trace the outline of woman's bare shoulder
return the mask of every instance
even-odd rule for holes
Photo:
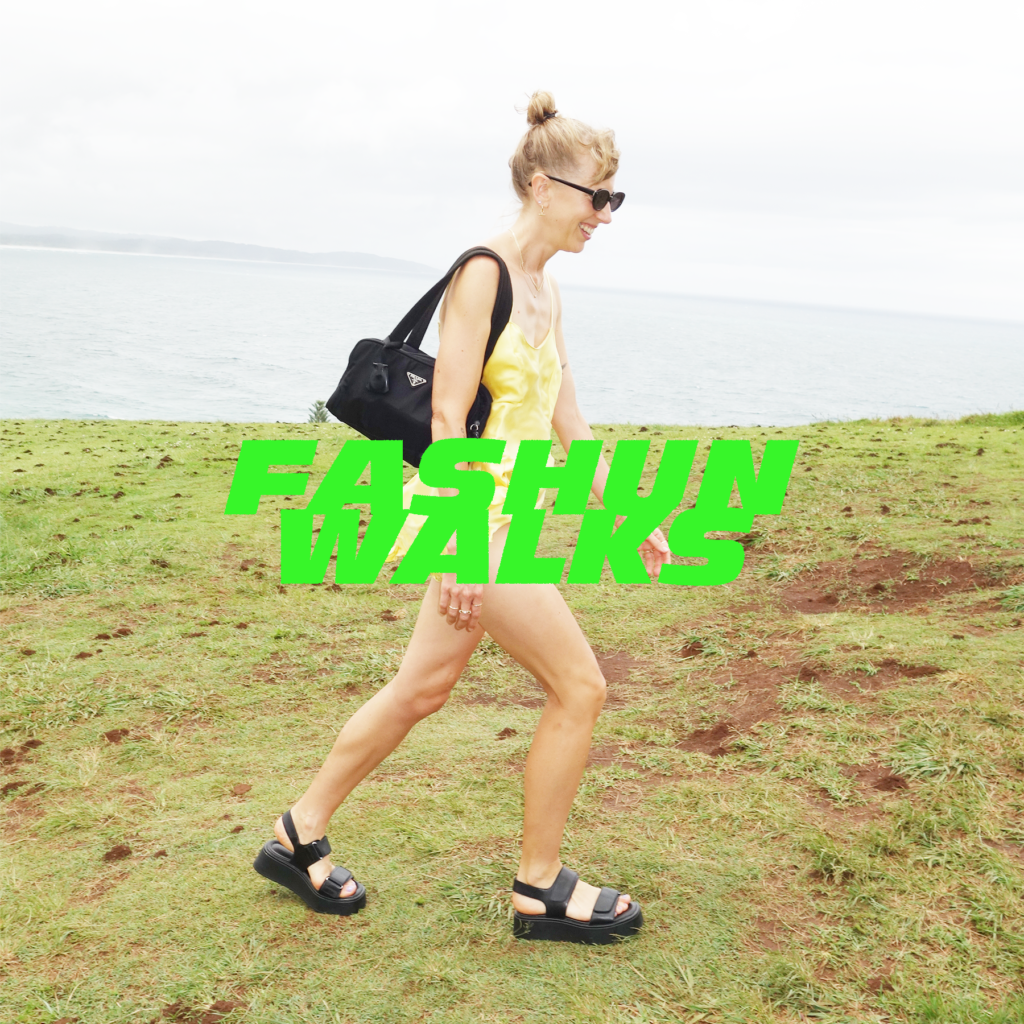
[[[494,303],[494,296],[498,287],[500,271],[497,262],[491,257],[480,255],[469,259],[456,273],[451,284],[446,304],[458,308],[463,315],[472,313],[478,309],[486,309],[488,317]]]

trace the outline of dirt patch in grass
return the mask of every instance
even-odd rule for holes
[[[606,681],[611,686],[630,682],[630,673],[637,668],[649,668],[651,664],[635,659],[626,652],[605,652],[595,649],[594,653]]]
[[[126,802],[133,803],[143,802],[155,805],[157,799],[154,794],[136,781],[132,779],[128,779],[123,784],[118,787],[118,790]]]
[[[706,753],[712,756],[721,756],[728,752],[728,747],[732,737],[749,729],[758,723],[776,719],[779,715],[777,697],[780,686],[798,673],[785,659],[782,664],[768,666],[757,657],[744,657],[728,663],[712,672],[710,679],[733,697],[733,701],[721,708],[719,721],[695,730],[676,744],[677,748],[686,751]]]
[[[909,782],[903,777],[892,772],[891,768],[878,764],[867,766],[850,766],[844,769],[844,773],[857,780],[863,789],[886,793],[892,793],[911,788]]]
[[[43,744],[41,740],[32,738],[16,746],[5,747],[0,752],[0,764],[5,770],[5,774],[19,770],[19,766],[32,761],[32,752]],[[18,794],[18,799],[11,801],[10,809],[16,811],[19,806],[27,806],[27,798],[43,790],[44,784],[28,779],[16,779],[7,780],[0,788],[0,797],[6,797],[12,794]]]
[[[45,786],[41,783],[33,783],[29,780],[13,780],[0,787],[0,795],[5,797],[11,793],[21,791],[20,796],[27,797],[42,791]],[[30,788],[25,789],[26,786]]]
[[[220,556],[220,560],[226,569],[233,570],[233,567],[239,563],[239,555],[242,550],[241,546],[233,542],[228,542],[225,546]]]
[[[732,736],[739,730],[735,722],[723,720],[708,728],[696,730],[685,739],[676,744],[677,748],[685,751],[706,753],[711,756],[721,756],[728,753],[728,744]]]
[[[277,684],[288,680],[296,673],[297,667],[286,652],[279,652],[272,655],[249,672],[250,679],[257,680],[262,683]]]
[[[875,995],[893,991],[895,987],[891,979],[894,968],[890,963],[881,969],[865,982],[865,987],[868,992]]]
[[[873,611],[902,611],[925,602],[992,585],[990,576],[970,562],[952,558],[931,560],[907,551],[892,551],[887,554],[870,557],[855,557],[823,563],[813,570],[807,572],[779,591],[783,605],[804,614],[812,614],[851,610],[866,607]]]
[[[751,922],[756,932],[756,939],[752,939],[749,944],[757,950],[772,952],[778,952],[789,948],[792,936],[792,929],[779,921],[758,916]]]
[[[718,720],[707,726],[695,730],[675,744],[678,749],[718,756],[728,753],[732,739],[762,722],[774,721],[789,713],[780,707],[778,696],[782,685],[795,681],[815,685],[824,699],[835,698],[848,702],[871,705],[876,693],[913,679],[928,678],[944,671],[939,665],[907,665],[891,658],[885,658],[861,670],[836,672],[810,662],[784,656],[780,658],[777,651],[744,656],[714,670],[709,678],[733,698],[729,703],[723,702]],[[769,666],[761,659],[766,653],[771,655],[774,663]]]
[[[624,707],[631,702],[631,695],[650,689],[652,677],[660,677],[661,673],[658,667],[654,663],[634,658],[624,651],[610,652],[593,649],[598,663],[607,685],[606,708]],[[643,672],[646,677],[643,681],[633,679],[632,674],[636,671]]]
[[[678,657],[685,659],[699,656],[704,653],[705,647],[704,643],[700,640],[691,640],[678,650]]]
[[[796,677],[800,681],[819,683],[825,693],[853,703],[870,704],[875,693],[914,679],[926,679],[939,674],[946,670],[939,666],[931,664],[906,664],[891,658],[884,658],[872,664],[873,672],[866,669],[847,672],[832,672],[809,663],[801,665]]]
[[[170,1022],[177,1024],[220,1024],[237,1010],[241,1012],[234,1014],[234,1019],[241,1019],[243,1011],[247,1009],[247,1004],[242,1002],[222,999],[214,1002],[207,1009],[191,1006],[180,999],[163,1008],[159,1016],[152,1019],[151,1024],[166,1024]]]
[[[24,604],[13,604],[0,610],[0,625],[12,625],[40,618],[40,606],[36,603],[26,603]]]
[[[32,738],[15,747],[6,747],[0,750],[0,765],[9,768],[24,762],[30,758],[31,752],[42,745],[42,740]]]
[[[1024,866],[1024,844],[1016,844],[994,840],[984,839],[983,842],[989,847],[1005,854]]]
[[[46,789],[44,784],[30,778],[26,780],[16,780],[20,784],[8,792],[15,794],[4,806],[2,829],[4,834],[15,835],[29,827],[34,822],[45,816],[46,810],[45,801],[38,795]]]
[[[973,605],[966,609],[966,613],[972,615],[985,615],[998,614],[1004,610],[997,599],[985,599]]]
[[[871,765],[848,765],[842,767],[842,773],[858,783],[857,798],[849,802],[839,803],[824,789],[817,790],[809,795],[809,801],[819,812],[832,821],[847,824],[851,822],[864,823],[883,816],[888,798],[905,795],[910,788],[910,783],[887,766],[875,763]]]

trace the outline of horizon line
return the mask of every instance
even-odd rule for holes
[[[660,289],[566,283],[558,282],[562,289],[582,291],[609,291],[639,295],[655,295],[699,301],[725,302],[861,314],[891,316],[1020,327],[1024,326],[1024,319],[1018,320],[979,314],[942,313],[903,309],[886,309],[869,306],[832,305],[807,301],[772,299],[665,291]],[[251,259],[240,256],[215,256],[87,248],[68,246],[45,246],[0,241],[0,248],[108,255],[143,256],[285,266],[309,266],[324,269],[359,271],[421,277],[428,271],[441,275],[443,271],[413,261],[367,253],[352,254],[409,264],[409,268],[371,267],[300,260]],[[312,257],[329,254],[210,239],[202,240],[178,238],[171,236],[120,234],[122,238],[167,240],[198,244],[218,244],[246,246]],[[37,230],[63,230],[119,237],[114,233],[83,229],[47,227],[43,228],[0,221],[0,225],[12,227],[28,227]],[[419,271],[411,268],[417,266],[424,268]]]

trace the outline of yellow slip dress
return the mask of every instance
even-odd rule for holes
[[[473,463],[470,468],[488,471],[495,479],[495,491],[488,513],[490,539],[504,524],[511,522],[511,514],[502,513],[519,441],[531,439],[549,440],[551,436],[552,418],[562,378],[560,363],[554,338],[554,305],[552,297],[552,317],[548,332],[540,343],[534,347],[517,324],[510,320],[499,337],[483,372],[483,382],[492,396],[492,408],[481,437],[504,439],[506,443],[500,463]],[[407,552],[426,517],[410,514],[385,561],[394,561]],[[417,474],[404,486],[402,507],[409,508],[413,494],[438,495],[438,489],[425,486]],[[542,506],[546,492],[541,490],[536,507]]]

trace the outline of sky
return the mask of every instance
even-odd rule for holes
[[[562,113],[614,130],[623,156],[616,184],[629,198],[581,255],[558,254],[550,269],[567,284],[1024,322],[1024,9],[1019,0],[857,0],[694,0],[501,5],[459,1],[370,3],[244,0],[34,0],[5,2],[0,21],[0,218],[14,223],[234,241],[314,251],[360,251],[446,267],[458,252],[507,228],[517,209],[506,164],[526,126],[524,108],[534,88],[551,90]]]

